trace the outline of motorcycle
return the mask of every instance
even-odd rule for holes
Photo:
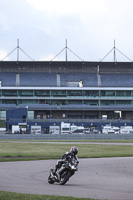
[[[78,172],[78,163],[80,163],[76,160],[72,160],[71,163],[67,161],[61,161],[62,163],[60,168],[58,168],[56,173],[54,176],[53,170],[54,172],[54,168],[50,168],[49,172],[48,183],[51,184],[55,184],[53,183],[58,182],[60,185],[64,185],[68,180],[69,182],[69,178],[74,175],[77,170]]]

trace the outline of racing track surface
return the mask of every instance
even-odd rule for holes
[[[58,185],[57,183],[53,185],[48,184],[47,179],[48,175],[48,171],[50,167],[56,164],[56,160],[34,161],[5,162],[0,162],[0,190],[5,191],[10,191],[23,193],[40,194],[57,195],[68,196],[72,196],[86,198],[102,199],[115,200],[133,200],[133,157],[128,158],[100,158],[84,159],[80,159],[79,170],[74,176],[70,178],[69,182],[63,186]]]

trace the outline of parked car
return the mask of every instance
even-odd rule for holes
[[[74,131],[73,130],[72,134],[84,134],[84,129],[78,129]]]

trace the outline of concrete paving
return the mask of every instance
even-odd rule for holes
[[[39,194],[57,195],[66,196],[71,196],[76,197],[100,199],[117,200],[133,200],[133,157],[127,157],[125,158],[100,158],[84,159],[80,159],[79,170],[74,176],[70,178],[69,182],[63,186],[58,185],[57,183],[52,185],[48,184],[47,179],[49,174],[48,172],[50,167],[56,165],[56,160],[32,161],[7,162],[0,162],[0,191],[10,191],[22,193]]]
[[[31,143],[38,144],[38,143],[42,144],[40,143],[44,144],[42,143],[46,144],[44,143],[51,144],[91,144],[98,145],[96,144],[101,145],[121,145],[128,146],[126,145],[133,146],[133,143],[132,142],[128,143],[127,141],[127,143],[123,142],[115,142],[117,141],[113,142],[101,142],[103,141],[99,142],[86,142],[88,141],[84,142],[74,141],[64,142],[60,141],[56,142],[57,141],[52,142],[44,141],[25,141],[27,140],[23,141],[16,141],[18,140],[10,141],[12,140],[8,141],[9,140],[5,141],[0,141],[0,143],[6,143],[4,142],[9,143]]]

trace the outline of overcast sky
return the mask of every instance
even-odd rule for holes
[[[58,53],[66,47],[66,40],[67,38],[68,54],[68,60],[79,61],[80,59],[73,54],[69,49],[79,56],[83,61],[99,61],[105,57],[114,46],[114,40],[117,49],[127,56],[131,60],[133,60],[133,0],[0,0],[0,61],[13,50],[17,47],[17,39],[19,38],[19,47],[30,56],[33,60],[38,61],[52,60]],[[116,61],[130,61],[117,51],[116,52]],[[17,49],[10,55],[4,60],[17,60]],[[20,49],[19,51],[19,60],[30,60]],[[65,55],[66,51],[65,50],[58,56],[53,60],[65,60]],[[113,61],[114,52],[112,51],[104,61]]]

